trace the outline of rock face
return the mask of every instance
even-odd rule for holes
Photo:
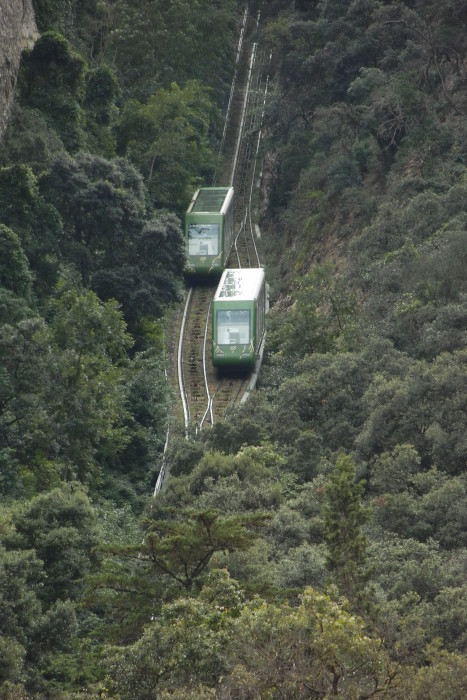
[[[35,21],[32,0],[0,0],[0,140],[2,139],[8,120],[8,116],[15,88],[22,49],[32,46],[38,37],[38,33]]]

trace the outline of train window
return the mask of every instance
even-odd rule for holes
[[[219,224],[205,223],[207,224],[188,224],[188,254],[191,256],[213,256],[218,255],[219,249]]]
[[[250,310],[229,310],[219,311],[216,312],[216,341],[218,345],[226,345],[249,344],[250,340]]]

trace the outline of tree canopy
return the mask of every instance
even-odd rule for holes
[[[251,3],[243,42],[256,42],[258,61],[268,73],[267,100],[253,79],[253,108],[264,113],[252,200],[270,292],[266,349],[256,391],[212,428],[185,439],[173,398],[172,371],[185,259],[181,220],[195,188],[214,179],[245,5],[231,0],[32,0],[40,36],[23,54],[9,125],[0,146],[0,700],[182,699],[229,698],[381,698],[385,700],[462,700],[466,695],[466,366],[467,312],[465,215],[467,9],[462,0],[275,0]],[[169,475],[156,499],[151,496],[162,462]]]

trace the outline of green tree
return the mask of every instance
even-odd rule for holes
[[[328,478],[326,486],[326,501],[324,509],[325,537],[327,548],[327,566],[344,595],[357,604],[362,601],[365,586],[369,577],[369,572],[366,567],[367,551],[367,542],[361,528],[368,522],[370,515],[369,509],[363,506],[362,501],[364,482],[356,480],[356,466],[349,456],[342,454],[337,458],[336,464]]]
[[[244,447],[234,456],[217,453],[206,453],[192,472],[189,478],[190,491],[197,496],[197,502],[206,507],[232,514],[275,509],[281,501],[287,478],[284,474],[281,485],[281,467],[284,463],[282,458],[271,446]]]
[[[199,184],[211,180],[215,162],[209,138],[214,109],[208,89],[198,81],[188,81],[183,88],[172,82],[170,89],[160,88],[143,105],[134,100],[127,102],[121,114],[118,130],[118,154],[127,156],[142,172],[153,201],[157,207],[167,207],[181,215],[185,210],[193,192]]]
[[[109,266],[103,269],[97,269],[93,274],[91,280],[92,287],[102,299],[116,298],[122,305],[122,309],[129,328],[140,342],[144,340],[144,325],[153,317],[160,318],[170,304],[180,299],[182,274],[185,266],[185,247],[180,222],[173,214],[160,212],[154,214],[149,221],[145,221],[140,231],[131,242],[127,250],[127,256],[120,267]]]
[[[315,268],[301,279],[294,296],[294,303],[292,311],[288,311],[273,327],[271,342],[273,351],[300,356],[313,352],[325,353],[333,348],[337,339],[343,332],[346,324],[353,313],[355,301],[335,276],[332,264],[326,264]]]
[[[37,618],[41,613],[41,606],[38,595],[45,576],[42,563],[33,550],[24,551],[8,550],[2,545],[0,559],[0,596],[1,600],[0,613],[0,626],[3,638],[14,640],[24,648]]]
[[[312,586],[319,590],[325,585],[327,576],[324,547],[321,545],[310,544],[305,542],[298,546],[287,551],[284,555],[279,558],[275,567],[274,575],[280,588],[293,588],[301,590],[305,587]]]
[[[130,4],[122,0],[111,2],[107,1],[99,5],[92,18],[95,27],[91,49],[96,60],[114,65],[119,75],[125,97],[133,97],[143,101],[159,87],[167,87],[174,81],[181,85],[192,79],[202,80],[213,88],[219,102],[224,100],[229,89],[235,56],[235,46],[237,31],[238,9],[235,0],[227,0],[221,4],[212,0],[197,0],[193,2],[182,0],[167,4],[161,0],[137,0]],[[173,46],[177,46],[177,51],[173,52]]]
[[[123,381],[127,352],[132,342],[126,331],[125,323],[115,301],[101,303],[94,293],[63,288],[50,303],[50,335],[58,362],[55,369],[61,382],[47,390],[46,400],[54,417],[54,422],[57,429],[55,440],[56,457],[62,460],[64,478],[73,478],[76,474],[80,480],[99,479],[99,472],[105,464],[110,464],[128,443],[128,433],[124,423],[129,415],[126,407]]]
[[[441,543],[443,548],[448,549],[463,547],[466,543],[462,514],[467,504],[467,484],[464,476],[451,477],[433,468],[431,471],[412,474],[408,473],[405,490],[390,489],[374,501],[374,519],[385,530],[395,532],[404,537],[412,537],[424,542],[432,539]]]
[[[274,698],[285,697],[293,699],[342,697],[351,698],[368,698],[384,692],[390,685],[398,670],[391,663],[378,638],[367,635],[363,621],[348,612],[344,603],[334,601],[330,597],[306,587],[298,606],[292,607],[287,604],[271,604],[258,600],[246,605],[233,624],[229,664],[232,670],[229,676],[224,676],[221,682],[233,696],[246,698],[269,697]]]
[[[76,17],[76,13],[78,2],[77,0],[33,0],[36,21],[41,32],[47,31],[52,28],[63,27],[67,22],[73,22]]]
[[[144,185],[139,174],[127,161],[120,159],[112,161],[90,154],[81,153],[74,158],[66,155],[59,157],[52,162],[48,172],[41,178],[40,187],[44,196],[58,211],[63,222],[64,238],[62,249],[65,259],[75,263],[81,274],[85,283],[89,283],[89,277],[96,268],[118,266],[127,261],[129,249],[135,236],[139,232],[144,221],[146,209]]]
[[[432,639],[439,638],[443,639],[443,646],[448,650],[455,651],[459,651],[465,654],[467,650],[467,605],[466,600],[467,586],[463,581],[459,581],[460,585],[446,587],[441,590],[434,600],[430,616],[426,623],[427,628]]]
[[[29,296],[32,279],[27,259],[21,246],[18,236],[9,228],[0,223],[0,284],[7,289],[14,293],[27,298]]]
[[[171,520],[149,522],[144,544],[141,550],[142,559],[147,562],[160,574],[167,576],[175,581],[189,592],[197,580],[203,576],[215,552],[245,550],[252,545],[257,536],[258,530],[264,526],[265,516],[259,515],[237,515],[222,517],[217,511],[186,512],[183,521]]]
[[[109,663],[110,679],[113,688],[123,700],[147,699],[156,696],[167,698],[196,697],[289,698],[293,699],[343,697],[356,699],[382,693],[389,687],[398,670],[391,663],[378,638],[367,635],[362,620],[349,614],[343,602],[338,602],[309,588],[304,591],[298,606],[291,607],[286,603],[267,603],[259,598],[246,604],[236,583],[228,579],[224,572],[213,571],[197,599],[183,598],[163,608],[162,612],[146,629],[144,636],[132,646],[122,651]]]
[[[76,152],[84,143],[82,127],[80,101],[83,95],[85,70],[86,64],[82,57],[73,52],[68,41],[62,35],[48,30],[38,39],[33,48],[25,53],[18,81],[21,102],[26,106],[40,110],[49,124],[57,131],[65,146],[69,152]]]
[[[181,689],[185,692],[193,690],[201,683],[214,687],[226,667],[227,651],[232,620],[239,615],[243,602],[242,592],[234,580],[230,580],[226,571],[213,570],[207,580],[198,598],[182,598],[164,606],[160,614],[146,628],[142,638],[130,647],[121,650],[108,664],[110,673],[109,682],[123,700],[144,700],[155,697],[163,697],[164,688],[168,692]]]
[[[79,596],[83,583],[83,578],[96,567],[98,559],[95,548],[98,543],[98,535],[95,511],[83,489],[76,485],[67,485],[38,496],[14,514],[15,535],[7,545],[19,550],[32,551],[43,565],[43,569],[46,577],[37,596],[48,606],[58,599],[65,600],[76,600]]]
[[[465,409],[465,395],[458,388],[463,385],[465,372],[465,351],[457,350],[452,353],[441,353],[431,365],[424,361],[404,363],[395,376],[376,373],[363,398],[366,419],[356,440],[356,444],[359,454],[365,458],[403,443],[413,444],[419,455],[422,467],[438,466],[451,473],[460,473],[467,448],[464,433],[460,428],[460,417]]]
[[[462,700],[467,691],[466,673],[467,663],[465,656],[457,653],[450,653],[442,649],[438,643],[434,642],[427,647],[425,663],[417,668],[411,668],[403,677],[403,681],[400,686],[395,692],[394,697],[403,700]]]
[[[40,469],[38,463],[44,455],[44,450],[51,459],[50,448],[53,443],[44,397],[52,380],[51,367],[53,363],[53,356],[47,335],[47,328],[42,319],[35,317],[19,321],[15,327],[6,324],[0,327],[0,430],[2,449],[2,459],[4,470],[2,482],[6,494],[17,493],[23,489],[33,493],[38,489],[47,488],[59,480],[57,465],[51,462],[43,464]]]
[[[41,615],[41,605],[37,595],[44,577],[42,564],[32,551],[23,552],[13,551],[8,551],[2,546],[0,550],[0,644],[0,690],[3,682],[11,681],[16,682],[22,679],[27,645],[36,621]]]
[[[377,493],[399,493],[405,491],[413,476],[420,469],[420,459],[416,451],[412,445],[408,444],[406,445],[397,445],[394,449],[391,454],[386,452],[378,456],[372,469],[370,484],[372,489]]]
[[[111,557],[105,562],[102,575],[93,576],[89,581],[85,604],[98,612],[106,609],[106,617],[114,622],[111,627],[104,619],[100,634],[122,641],[134,640],[140,636],[141,630],[150,618],[159,615],[163,602],[174,600],[182,594],[194,594],[204,582],[218,554],[249,550],[255,544],[260,530],[264,528],[266,517],[260,514],[223,516],[214,511],[196,511],[192,509],[179,513],[172,512],[171,519],[147,521],[143,543],[126,546],[118,543],[102,546],[101,551]]]
[[[122,304],[123,312],[131,330],[137,334],[138,324],[148,317],[161,316],[166,305],[178,299],[185,257],[180,221],[172,214],[154,211],[147,203],[147,191],[140,174],[127,160],[120,158],[109,160],[93,155],[82,153],[73,158],[62,156],[53,161],[48,172],[41,179],[41,188],[45,199],[55,207],[63,222],[64,235],[61,242],[61,251],[64,259],[77,267],[85,285],[91,285],[103,300],[116,299]]]
[[[0,144],[0,164],[4,167],[10,167],[14,164],[23,164],[30,167],[37,174],[47,167],[49,162],[60,153],[64,152],[65,148],[57,132],[47,122],[43,114],[37,109],[21,105],[16,101],[12,106],[7,127]]]
[[[13,230],[18,237],[33,273],[34,291],[43,299],[51,290],[56,281],[59,258],[59,240],[62,234],[62,223],[54,207],[44,201],[40,194],[37,180],[30,167],[23,165],[13,165],[0,169],[0,219],[5,226]]]
[[[391,600],[403,601],[415,593],[417,601],[433,600],[442,588],[448,585],[449,573],[444,564],[444,558],[440,550],[439,544],[433,540],[422,543],[413,538],[406,538],[389,533],[384,533],[383,537],[372,541],[368,547],[370,560],[373,568],[372,579],[385,593],[386,597]]]
[[[6,528],[2,521],[2,535],[5,545],[0,548],[0,697],[9,697],[10,685],[22,681],[30,691],[46,690],[49,683],[53,686],[61,682],[63,676],[57,666],[58,659],[62,653],[68,653],[72,646],[73,637],[76,632],[76,617],[74,605],[68,601],[49,604],[45,610],[41,602],[43,586],[47,579],[43,563],[33,549],[16,547],[14,543],[16,534],[10,523]],[[1,515],[3,521],[4,515],[3,511]]]
[[[0,327],[0,356],[3,362],[0,377],[1,408],[0,413],[0,430],[4,459],[8,453],[11,467],[19,462],[21,468],[15,472],[30,495],[58,484],[60,478],[71,479],[78,475],[81,480],[98,480],[100,470],[119,454],[128,442],[128,432],[125,424],[129,415],[125,405],[124,368],[130,343],[123,319],[115,302],[101,303],[93,293],[80,293],[76,290],[62,289],[48,305],[49,325],[39,318],[22,319],[15,327],[6,325]],[[16,476],[10,485],[15,488]]]
[[[86,114],[86,129],[88,145],[93,153],[109,158],[115,156],[115,138],[111,131],[112,123],[116,117],[117,110],[115,102],[119,93],[118,79],[108,66],[103,65],[90,70],[86,75],[85,95],[83,103]]]

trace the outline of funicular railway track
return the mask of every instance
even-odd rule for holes
[[[256,177],[256,170],[261,132],[261,122],[268,85],[268,63],[255,41],[261,14],[254,16],[249,13],[247,4],[243,18],[237,52],[236,68],[226,118],[219,164],[213,184],[226,184],[234,186],[237,201],[235,217],[236,240],[226,266],[234,268],[261,267],[258,254],[252,222],[252,195]],[[182,406],[183,412],[175,407],[170,420],[165,449],[169,442],[169,433],[177,432],[183,419],[185,436],[189,436],[225,417],[235,404],[245,398],[252,383],[252,373],[235,374],[231,372],[222,374],[213,367],[210,356],[211,348],[212,319],[210,309],[217,283],[215,279],[211,284],[195,284],[189,289],[181,323],[176,361],[180,400],[176,406]],[[164,459],[154,491],[155,496],[160,490],[167,475]]]
[[[261,115],[260,105],[267,84],[264,72],[265,63],[263,55],[259,56],[257,43],[253,40],[257,31],[260,16],[252,17],[245,12],[239,46],[235,83],[231,95],[228,118],[224,135],[221,162],[216,178],[219,182],[232,184],[236,193],[235,228],[237,236],[226,266],[234,268],[259,267],[260,263],[251,220],[251,200],[255,177],[259,122]],[[228,412],[241,398],[249,385],[250,377],[248,373],[221,373],[215,369],[210,361],[212,322],[209,311],[216,284],[193,285],[188,298],[184,316],[185,322],[180,335],[179,366],[178,370],[180,391],[184,412],[186,433],[195,432],[225,417]]]
[[[265,65],[264,54],[259,54],[257,44],[253,44],[252,63],[254,60],[256,69],[251,71],[246,107],[244,114],[244,120],[240,150],[235,177],[236,201],[236,219],[239,223],[239,234],[234,248],[228,262],[228,267],[254,267],[259,265],[259,259],[252,222],[252,195],[255,181],[260,129],[262,116],[261,103],[267,87],[267,77],[265,80]]]
[[[227,263],[229,267],[259,267],[260,263],[251,223],[251,197],[255,177],[260,113],[259,104],[264,98],[267,81],[264,74],[265,63],[263,55],[258,60],[258,47],[255,40],[261,15],[252,16],[246,8],[244,13],[237,54],[237,63],[222,142],[222,151],[214,183],[233,185],[236,193],[235,228],[237,236],[232,252]],[[225,417],[229,411],[244,395],[250,381],[250,374],[221,373],[211,365],[211,322],[210,308],[218,279],[209,284],[193,284],[188,293],[180,331],[177,364],[178,379],[186,437]],[[162,473],[154,493],[160,489],[164,475]]]
[[[204,349],[206,344],[207,328],[211,300],[216,286],[212,285],[199,285],[191,287],[188,303],[188,311],[183,331],[184,332],[182,362],[182,369],[184,376],[185,395],[188,409],[188,422],[195,426],[200,426],[206,409],[206,386],[204,360]]]
[[[233,175],[233,183],[236,194],[236,203],[235,218],[237,235],[227,263],[228,268],[239,268],[260,267],[261,263],[256,244],[256,237],[252,222],[252,194],[255,183],[257,158],[258,137],[261,117],[260,102],[264,97],[267,81],[264,75],[265,62],[263,56],[259,57],[257,44],[254,43],[251,50],[247,82],[243,97],[243,104],[241,120],[241,137],[238,143],[235,168]],[[251,374],[229,372],[223,375],[215,371],[209,362],[208,383],[209,391],[211,396],[212,422],[225,418],[229,411],[241,400],[251,383]],[[211,327],[207,336],[211,338]]]

